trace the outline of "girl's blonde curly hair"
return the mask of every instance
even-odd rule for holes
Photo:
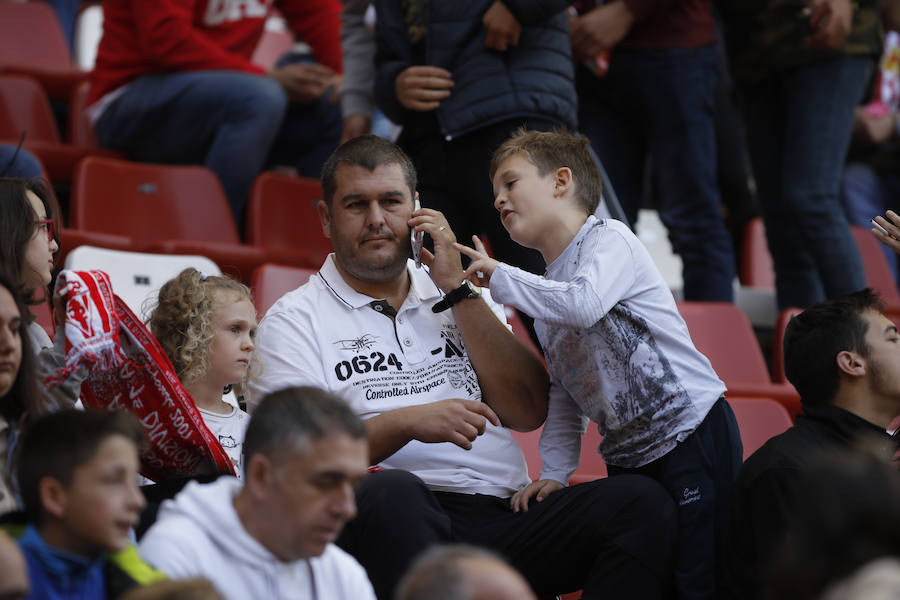
[[[165,283],[159,291],[157,303],[148,319],[148,326],[172,362],[180,380],[185,387],[189,387],[205,375],[209,367],[210,353],[214,336],[214,321],[215,311],[230,296],[238,300],[246,300],[252,303],[252,297],[249,287],[226,276],[206,276],[193,268],[187,268],[174,278]]]

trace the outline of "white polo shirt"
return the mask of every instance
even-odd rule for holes
[[[260,374],[250,382],[251,411],[266,393],[297,384],[322,387],[343,397],[363,420],[399,408],[453,398],[481,400],[481,390],[451,310],[436,314],[430,308],[443,296],[424,267],[418,270],[410,260],[408,264],[411,280],[410,292],[395,316],[388,303],[358,293],[343,281],[331,255],[308,283],[282,297],[269,310],[259,325],[255,354],[261,363]],[[433,490],[487,494],[506,498],[529,482],[524,457],[508,429],[488,424],[485,434],[477,438],[469,452],[451,443],[426,444],[413,440],[380,464],[383,468],[404,469],[417,475]],[[505,324],[504,310],[485,293],[484,300]],[[502,357],[497,357],[498,368],[502,368]]]

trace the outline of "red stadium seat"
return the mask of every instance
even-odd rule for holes
[[[69,139],[72,144],[85,147],[98,147],[97,141],[91,121],[86,113],[87,101],[90,85],[89,81],[84,81],[75,88],[70,100],[68,122],[68,131]]]
[[[260,175],[255,179],[247,211],[246,236],[248,244],[270,248],[293,248],[303,250],[313,256],[320,265],[332,250],[331,242],[323,233],[318,214],[315,207],[322,196],[320,182],[315,179],[286,176],[268,172]]]
[[[73,185],[70,209],[70,225],[76,229],[130,236],[134,242],[136,251],[209,256],[226,273],[248,282],[253,268],[266,262],[278,262],[300,266],[319,266],[306,254],[297,250],[281,249],[265,249],[241,244],[231,212],[218,178],[203,166],[174,166],[133,163],[119,160],[92,157],[80,162]]]
[[[29,75],[39,81],[49,97],[60,100],[68,100],[73,89],[88,76],[88,72],[80,70],[74,66],[69,48],[54,10],[46,2],[0,2],[0,73]]]
[[[48,101],[44,92],[35,80],[30,77],[14,75],[0,75],[0,140],[10,143],[17,143],[22,132],[26,133],[24,147],[40,159],[51,179],[55,181],[71,181],[77,164],[84,157],[97,155],[110,157],[121,156],[117,153],[92,147],[63,144]]]
[[[748,319],[741,309],[731,303],[709,302],[679,302],[678,309],[686,323],[694,344],[710,361],[713,368],[727,387],[729,396],[772,398],[783,404],[792,416],[800,413],[800,398],[793,386],[787,383],[772,383],[761,349]]]
[[[607,476],[606,465],[598,451],[602,437],[599,433],[596,423],[589,421],[586,433],[582,437],[581,458],[578,466],[569,481],[570,485],[596,480]],[[538,449],[539,440],[543,427],[527,433],[512,431],[512,434],[521,447],[527,463],[529,477],[533,480],[537,480],[540,475],[542,463]]]
[[[792,420],[786,409],[779,403],[773,400],[765,398],[727,398],[731,406],[739,426],[743,449],[743,459],[745,460],[771,438],[782,433],[792,426]]]
[[[802,312],[802,309],[796,308],[790,308],[781,312],[777,319],[775,327],[772,352],[773,374],[773,380],[776,382],[787,382],[784,368],[783,355],[783,345],[785,329],[788,323],[792,317]]]
[[[741,284],[745,286],[769,289],[775,289],[775,280],[774,269],[771,256],[768,249],[763,219],[758,217],[747,222],[744,231],[740,261],[740,269],[739,276]]]
[[[877,292],[886,305],[895,307],[900,306],[900,293],[898,293],[897,286],[889,265],[881,249],[881,244],[874,238],[869,229],[853,225],[851,229],[859,249],[863,261],[866,277],[867,285]]]
[[[261,319],[275,302],[285,294],[306,283],[312,275],[316,273],[317,269],[295,267],[273,264],[263,264],[254,270],[251,281],[251,287],[257,311]]]

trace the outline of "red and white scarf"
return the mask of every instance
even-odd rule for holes
[[[113,294],[108,276],[102,271],[81,271],[63,270],[58,277],[55,291],[65,299],[66,313],[65,317],[66,357],[65,367],[45,382],[56,386],[81,365],[87,366],[89,373],[81,388],[82,400],[86,407],[111,410],[126,409],[136,415],[147,434],[149,446],[141,455],[141,474],[154,481],[219,473],[235,474],[233,464],[214,435],[207,428],[193,400],[177,378],[173,365],[157,341],[123,301]]]

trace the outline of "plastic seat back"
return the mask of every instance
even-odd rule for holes
[[[760,347],[749,320],[740,308],[733,304],[721,302],[696,302],[684,301],[678,303],[678,309],[686,323],[695,347],[708,358],[717,374],[727,385],[731,382],[746,382],[769,383],[771,379]]]
[[[56,14],[49,4],[44,2],[8,2],[0,2],[0,70],[9,66],[24,67],[47,70],[72,70],[73,64],[69,48],[58,21]]]
[[[138,248],[163,240],[187,240],[239,244],[239,238],[230,209],[219,181],[213,172],[203,166],[178,166],[137,163],[107,158],[89,157],[79,164],[74,178],[70,210],[70,226],[79,229],[131,236]]]
[[[791,318],[801,313],[803,309],[797,308],[790,308],[781,312],[778,317],[776,322],[773,341],[772,354],[772,369],[773,381],[778,382],[787,382],[784,366],[783,344],[786,327]]]
[[[314,252],[323,260],[332,250],[331,242],[323,233],[316,207],[322,196],[319,180],[315,179],[286,176],[267,172],[258,176],[254,182],[247,212],[246,237],[248,243],[255,246],[297,248]]]
[[[30,77],[17,75],[0,75],[0,139],[17,141],[23,131],[26,132],[26,140],[60,143],[60,136],[47,96],[37,81]],[[4,1],[0,5],[9,3]]]
[[[87,104],[87,99],[90,88],[90,84],[87,80],[79,84],[73,91],[72,97],[70,101],[68,120],[69,141],[74,145],[92,148],[97,148],[98,146],[92,123],[86,112]]]
[[[306,283],[318,270],[287,266],[268,263],[262,265],[254,270],[251,280],[251,285],[258,314],[261,319],[272,305],[286,293]]]
[[[765,398],[727,398],[738,422],[743,448],[743,459],[745,460],[771,438],[782,433],[792,426],[792,420],[786,409],[779,403],[773,400]]]
[[[133,312],[143,320],[148,318],[158,296],[158,292],[164,283],[173,278],[186,268],[193,267],[208,275],[221,275],[219,267],[209,258],[193,255],[166,255],[120,251],[83,245],[69,252],[65,262],[66,268],[80,270],[98,269],[108,273],[115,294],[122,298]]]
[[[767,243],[764,222],[760,216],[749,221],[746,225],[744,231],[740,261],[740,282],[746,286],[767,289],[775,289],[774,267]]]
[[[273,67],[279,58],[290,50],[294,44],[293,36],[287,31],[280,31],[266,28],[264,31],[251,57],[251,62],[265,69],[269,69]]]

